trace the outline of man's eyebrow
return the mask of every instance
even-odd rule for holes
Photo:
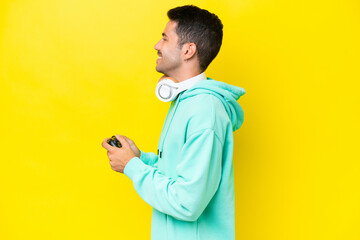
[[[167,37],[169,37],[164,33],[162,33],[162,36]]]

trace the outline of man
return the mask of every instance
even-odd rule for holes
[[[153,209],[151,232],[152,239],[160,240],[167,239],[178,239],[182,240],[203,239],[229,240],[235,238],[234,183],[232,158],[233,152],[233,131],[239,129],[243,121],[243,110],[237,102],[240,96],[245,93],[244,89],[211,79],[206,77],[204,72],[210,63],[218,54],[222,41],[222,31],[223,25],[216,15],[194,6],[181,6],[168,11],[169,20],[162,35],[162,39],[155,45],[158,55],[156,70],[165,75],[160,80],[167,78],[174,80],[173,86],[186,85],[185,90],[177,94],[171,103],[160,138],[158,148],[158,154],[140,151],[132,140],[124,136],[116,135],[117,139],[121,142],[123,148],[116,148],[109,145],[106,138],[101,145],[108,150],[108,155],[112,169],[125,174],[132,180],[136,191]]]

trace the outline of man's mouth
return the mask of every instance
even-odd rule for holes
[[[162,55],[158,52],[158,55],[157,62],[162,59]]]

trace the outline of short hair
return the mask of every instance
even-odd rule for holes
[[[208,66],[217,55],[221,47],[223,35],[223,25],[219,18],[214,14],[204,9],[191,5],[186,5],[184,6],[178,7],[171,9],[167,12],[167,15],[171,21],[177,22],[176,33],[179,37],[178,44],[180,48],[186,43],[194,43],[197,47],[197,52],[200,68],[204,72]]]

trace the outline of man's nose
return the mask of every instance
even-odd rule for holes
[[[160,50],[160,41],[162,40],[159,41],[155,44],[154,49],[158,51]]]

